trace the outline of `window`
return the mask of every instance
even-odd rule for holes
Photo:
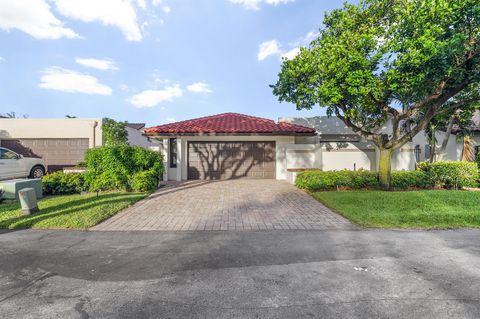
[[[170,138],[169,140],[169,144],[170,162],[170,168],[176,168],[177,166],[177,139],[175,138]]]
[[[0,148],[0,159],[14,159],[18,157],[18,155],[14,152],[6,149]]]
[[[416,145],[414,149],[415,158],[416,162],[420,162],[421,160],[420,156],[421,154],[421,150],[420,145]]]
[[[430,145],[426,144],[425,147],[425,159],[428,160],[429,160],[431,155],[432,149],[432,147]]]

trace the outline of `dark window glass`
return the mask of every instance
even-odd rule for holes
[[[175,138],[170,138],[169,141],[170,159],[170,168],[176,168],[177,166],[177,139]]]
[[[421,153],[421,150],[420,145],[416,145],[414,149],[415,157],[416,162],[420,162],[421,161],[420,157]]]
[[[17,158],[17,154],[9,150],[5,149],[0,149],[0,159],[13,159]]]

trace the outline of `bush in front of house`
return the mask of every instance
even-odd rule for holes
[[[442,162],[426,163],[422,163],[418,165],[418,169],[427,173],[436,187],[440,187],[450,189],[460,189],[464,187],[474,187],[478,186],[479,169],[476,163],[463,161],[440,161]]]
[[[87,171],[85,174],[85,179],[90,191],[109,190],[129,190],[141,191],[154,190],[157,186],[160,179],[163,173],[163,159],[160,153],[142,148],[137,146],[121,145],[116,145],[112,146],[105,146],[88,150],[86,154],[85,160]]]
[[[309,190],[326,190],[340,188],[358,189],[363,188],[373,188],[378,187],[379,184],[376,172],[362,170],[354,171],[345,170],[337,171],[330,171],[309,170],[298,173],[295,183],[297,187]]]
[[[129,181],[131,189],[134,191],[142,192],[147,191],[153,191],[157,188],[158,184],[158,178],[156,172],[149,170],[141,171],[136,173],[132,175]]]
[[[42,179],[42,183],[43,193],[47,195],[59,195],[79,193],[85,189],[84,173],[65,173],[62,171],[58,171],[45,175]]]
[[[396,171],[392,172],[392,176],[391,185],[394,189],[424,189],[433,188],[434,184],[430,175],[424,171],[418,170],[416,171]]]

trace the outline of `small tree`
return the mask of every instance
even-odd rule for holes
[[[126,128],[127,124],[126,122],[118,122],[112,119],[108,118],[104,118],[102,126],[103,136],[103,144],[107,146],[124,145],[128,144],[128,133]]]
[[[469,104],[479,100],[480,62],[480,2],[476,0],[362,0],[359,5],[345,4],[343,8],[326,15],[318,38],[307,48],[302,48],[295,58],[283,61],[278,81],[273,87],[273,92],[281,101],[294,102],[298,109],[310,109],[315,105],[326,107],[327,115],[336,115],[350,128],[375,144],[379,150],[379,173],[381,185],[386,188],[390,187],[392,154],[426,127],[435,115],[455,109],[460,109]],[[391,121],[391,130],[379,130],[387,121]]]

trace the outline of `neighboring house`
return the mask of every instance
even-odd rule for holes
[[[299,151],[304,151],[309,148],[313,148],[308,154],[315,153],[313,157],[318,162],[314,166],[323,170],[358,169],[376,170],[378,166],[378,153],[374,144],[354,132],[348,127],[339,118],[335,117],[320,116],[309,118],[280,118],[281,121],[312,127],[317,131],[317,137],[306,139],[296,139],[296,144],[305,144],[308,146],[299,146],[292,147]],[[417,162],[429,160],[430,156],[430,146],[424,131],[418,134],[410,141],[394,152],[392,156],[392,170],[415,170]],[[462,151],[462,143],[456,139],[455,135],[451,133],[445,152],[444,160],[460,160]],[[442,132],[436,132],[437,144],[441,144],[446,133]],[[377,131],[392,132],[391,123],[387,122],[384,126]],[[311,161],[306,163],[306,166],[313,165]]]
[[[126,127],[128,135],[128,144],[131,145],[138,146],[158,151],[161,151],[161,147],[163,147],[163,143],[157,140],[153,140],[146,136],[144,134],[145,123],[127,123]]]
[[[87,149],[102,145],[101,119],[80,119],[76,118],[58,119],[30,119],[0,118],[0,146],[8,148],[27,157],[41,157],[45,162],[48,171],[53,171],[61,169],[66,166],[71,166],[84,159],[84,155]]]
[[[234,113],[225,113],[217,115],[151,127],[144,130],[148,137],[162,141],[165,158],[166,173],[164,178],[170,180],[247,178],[270,178],[294,180],[297,171],[309,168],[325,170],[357,169],[376,170],[378,165],[378,153],[374,144],[366,140],[351,130],[339,119],[335,117],[291,118],[281,118],[277,124],[272,120]],[[425,134],[421,132],[393,154],[392,163],[393,170],[415,170],[417,162],[426,160],[430,156],[428,143]],[[459,160],[462,150],[462,144],[452,135],[447,146],[447,160]],[[378,130],[388,131],[392,129],[388,124]],[[437,140],[442,141],[444,133],[438,132]]]

